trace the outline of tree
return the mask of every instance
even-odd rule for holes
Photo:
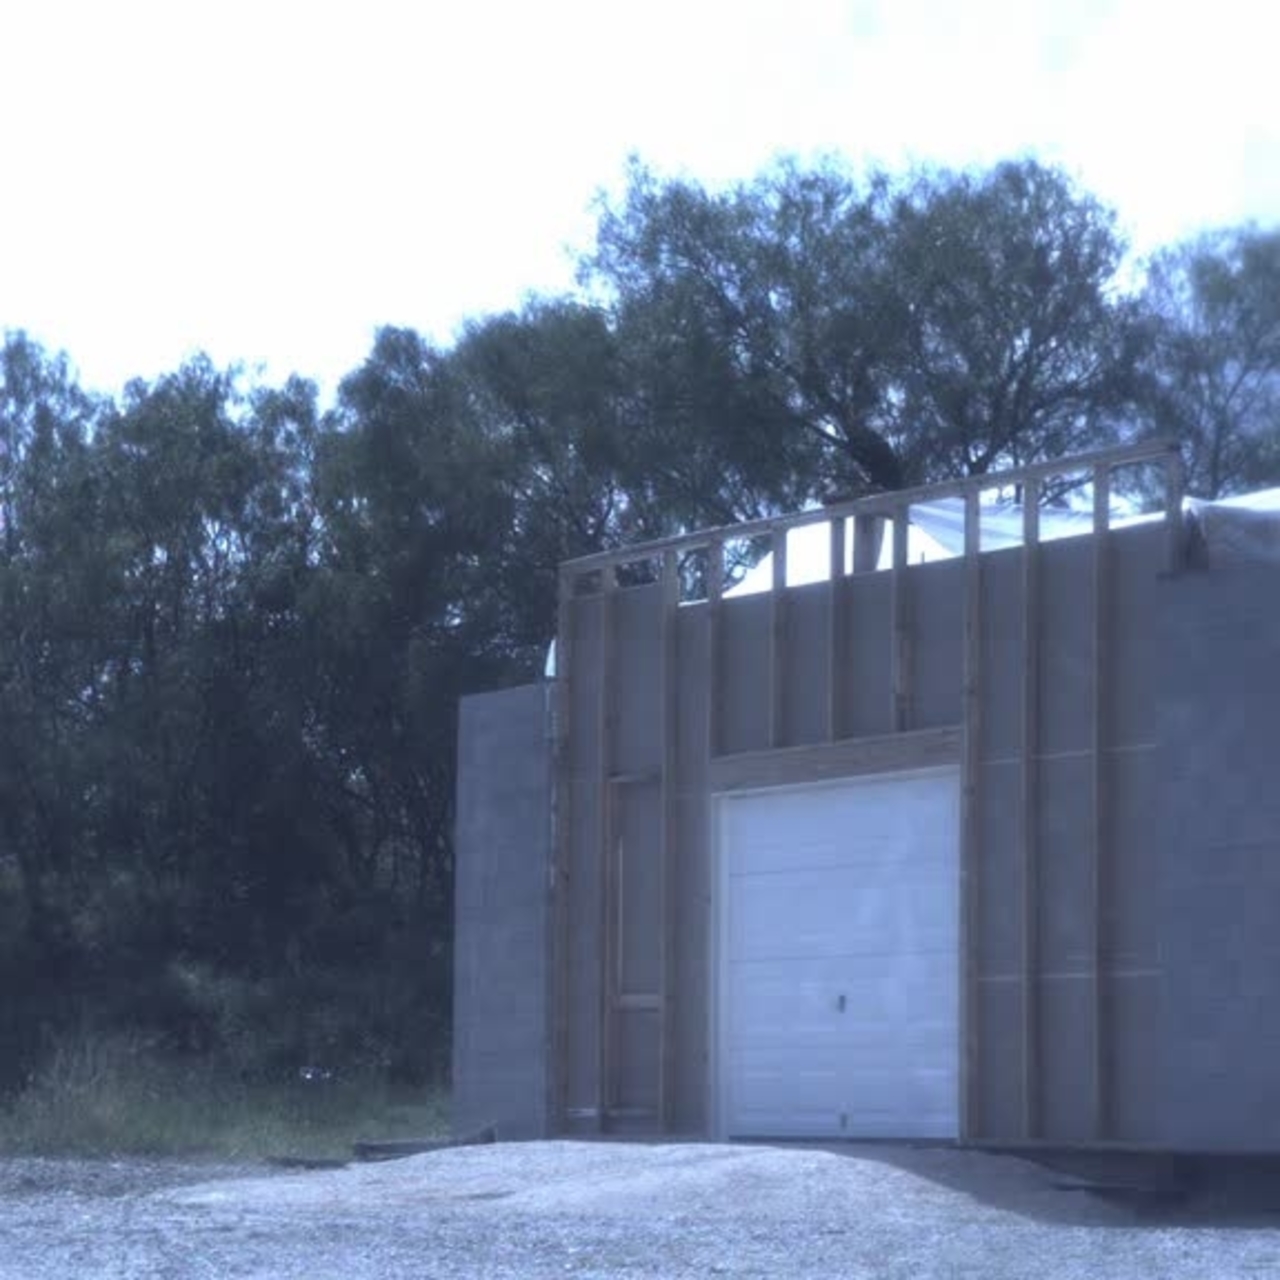
[[[653,459],[637,457],[632,402],[620,345],[602,309],[566,299],[532,301],[520,312],[494,316],[469,325],[451,356],[451,369],[465,388],[474,432],[489,443],[493,479],[501,488],[505,510],[470,598],[473,611],[484,609],[483,631],[527,674],[538,672],[555,624],[558,566],[562,561],[663,532],[666,514],[651,502],[642,478]]]
[[[1115,274],[1123,252],[1111,214],[1052,169],[1024,160],[981,175],[929,172],[898,181],[877,173],[862,183],[833,163],[805,170],[790,162],[722,194],[683,180],[662,182],[637,164],[621,203],[602,208],[596,251],[583,265],[583,282],[610,304],[623,359],[634,379],[635,430],[653,460],[665,502],[691,513],[742,517],[839,493],[888,489],[1065,452],[1110,437],[1132,392],[1127,378],[1137,334],[1131,310],[1115,297]]]
[[[906,317],[898,362],[896,444],[910,475],[925,478],[985,474],[995,468],[1072,454],[1116,439],[1135,396],[1133,369],[1141,338],[1136,305],[1117,295],[1116,278],[1125,249],[1116,232],[1114,215],[1074,187],[1060,171],[1029,161],[1003,163],[983,174],[929,174],[915,180],[896,201],[891,229],[891,283]]]
[[[1145,297],[1153,339],[1143,367],[1147,378],[1146,418],[1149,430],[1181,441],[1187,461],[1190,492],[1210,499],[1280,480],[1280,230],[1263,231],[1247,227],[1213,232],[1157,254],[1150,264]]]
[[[88,439],[98,406],[78,388],[65,357],[50,355],[20,332],[7,335],[0,351],[0,726],[0,983],[8,994],[0,1015],[0,1088],[29,1062],[42,1034],[42,1023],[63,1009],[74,949],[67,888],[77,874],[82,794],[93,778],[93,759],[84,742],[83,727],[92,712],[112,595],[109,547],[101,536],[101,491],[93,473]]]
[[[884,199],[879,186],[864,193],[846,173],[829,165],[810,172],[786,165],[726,193],[712,193],[690,181],[663,182],[636,164],[621,205],[602,208],[595,255],[583,264],[583,281],[609,300],[635,403],[634,428],[649,460],[648,480],[658,501],[674,508],[690,523],[709,518],[721,522],[797,505],[828,485],[854,482],[881,488],[902,483],[897,459],[882,430],[888,348],[897,324],[883,287]]]

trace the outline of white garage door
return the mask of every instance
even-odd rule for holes
[[[957,772],[949,769],[723,797],[719,810],[721,931],[721,1108],[726,1136],[813,1136],[954,1138],[958,1135],[959,789]]]

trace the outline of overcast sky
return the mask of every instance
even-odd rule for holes
[[[1217,0],[1209,7],[1136,0],[611,0],[311,0],[0,0],[0,254],[0,328],[24,328],[49,346],[68,350],[88,385],[111,390],[129,375],[155,376],[193,351],[332,381],[363,359],[378,324],[407,324],[446,342],[461,319],[517,305],[525,291],[570,285],[569,249],[589,243],[593,193],[616,183],[632,151],[658,169],[720,183],[749,176],[779,153],[839,152],[855,163],[985,163],[1028,151],[1062,164],[1118,211],[1135,245],[1145,249],[1217,223],[1280,222],[1280,110],[1274,94],[1274,30],[1261,0]]]

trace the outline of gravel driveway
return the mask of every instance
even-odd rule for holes
[[[1197,1202],[1175,1208],[1116,1204],[1061,1187],[1061,1176],[1015,1159],[953,1150],[892,1147],[802,1148],[552,1142],[455,1149],[383,1164],[270,1176],[242,1168],[165,1162],[0,1161],[0,1277],[24,1280],[70,1280],[80,1277],[240,1277],[375,1280],[398,1277],[685,1277],[724,1276],[877,1278],[1084,1278],[1235,1277],[1280,1275],[1280,1196],[1259,1183],[1202,1194]]]

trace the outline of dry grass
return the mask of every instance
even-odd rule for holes
[[[80,1041],[58,1051],[42,1075],[0,1111],[0,1152],[6,1154],[117,1155],[136,1154],[203,1155],[239,1160],[283,1156],[328,1159],[347,1158],[356,1139],[437,1137],[447,1132],[447,1105],[443,1092],[396,1090],[374,1077],[292,1081],[271,1084],[245,1083],[211,1066],[155,1060],[125,1042]]]

